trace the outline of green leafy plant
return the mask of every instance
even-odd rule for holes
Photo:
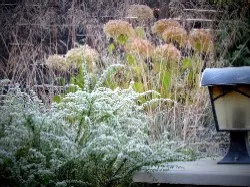
[[[93,88],[90,87],[88,73],[84,74],[84,88],[78,87],[77,91],[66,94],[59,103],[53,103],[51,110],[46,108],[30,89],[29,92],[23,92],[17,87],[8,93],[3,104],[0,108],[0,119],[1,130],[0,145],[1,149],[0,156],[0,167],[1,179],[5,185],[26,186],[94,186],[98,187],[111,186],[126,186],[131,185],[131,181],[132,174],[143,166],[149,166],[165,161],[182,160],[189,159],[189,156],[182,154],[180,150],[172,147],[165,147],[164,151],[160,154],[156,151],[158,147],[155,143],[150,146],[149,129],[149,119],[145,112],[145,108],[160,102],[169,102],[169,100],[159,98],[159,94],[152,90],[140,93],[133,90],[133,83],[126,89],[112,89],[101,86],[105,83],[108,74],[122,67],[122,65],[113,65],[104,72]],[[155,95],[154,99],[149,99],[139,102],[142,98],[146,99],[148,95]]]

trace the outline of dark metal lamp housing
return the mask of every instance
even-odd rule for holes
[[[213,114],[217,131],[226,131],[230,132],[230,145],[228,151],[226,155],[218,164],[250,164],[250,150],[248,138],[248,131],[250,131],[250,67],[230,67],[228,68],[207,68],[203,73],[201,80],[201,86],[208,86],[211,102]]]

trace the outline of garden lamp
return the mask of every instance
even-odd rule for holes
[[[230,144],[226,156],[217,164],[250,164],[250,150],[248,136],[248,131],[250,131],[250,67],[229,67],[227,68],[209,68],[205,69],[202,75],[201,82],[201,86],[208,86],[209,92],[212,108],[214,118],[217,131],[230,132]]]

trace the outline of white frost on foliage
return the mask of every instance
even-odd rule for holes
[[[0,106],[0,165],[8,157],[15,155],[16,160],[12,159],[16,168],[21,168],[23,173],[27,174],[28,179],[23,179],[22,186],[29,186],[31,181],[35,179],[33,173],[40,176],[49,177],[56,175],[57,171],[67,166],[67,163],[75,159],[81,160],[88,163],[75,168],[75,172],[83,173],[87,170],[87,174],[95,176],[91,171],[100,171],[100,175],[105,172],[104,169],[111,170],[111,177],[118,177],[112,174],[127,177],[127,172],[135,170],[144,165],[152,165],[170,157],[174,157],[183,158],[181,154],[173,152],[173,147],[159,144],[150,145],[148,133],[149,119],[143,109],[145,104],[146,106],[159,101],[160,99],[150,100],[141,106],[137,104],[140,98],[149,95],[159,96],[154,90],[143,93],[139,93],[133,90],[133,82],[128,89],[113,89],[101,87],[107,73],[114,69],[124,67],[121,65],[116,65],[107,70],[98,82],[95,88],[91,91],[88,89],[79,89],[73,93],[68,93],[59,104],[53,103],[50,110],[45,107],[32,91],[28,94],[23,92],[18,88],[8,93],[3,105]],[[55,186],[65,186],[65,182],[56,181]],[[97,175],[95,180],[100,180]],[[21,178],[24,176],[17,176]]]

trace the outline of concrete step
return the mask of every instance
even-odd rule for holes
[[[203,159],[199,160],[190,162],[173,162],[159,167],[155,167],[147,168],[134,174],[133,179],[134,182],[139,183],[162,184],[188,185],[200,185],[235,186],[250,186],[250,164],[246,165],[230,164],[222,165],[217,163],[219,159],[211,160],[213,159]]]

